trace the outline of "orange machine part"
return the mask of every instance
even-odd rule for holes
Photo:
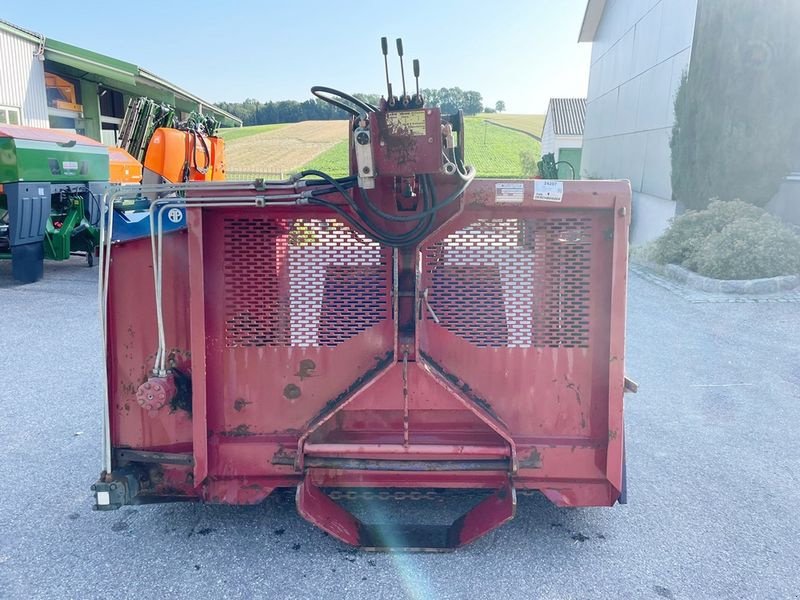
[[[218,181],[225,180],[224,155],[224,139],[217,137],[209,137],[208,140],[210,144],[211,148],[212,167],[211,172],[211,180]]]
[[[109,181],[113,184],[141,184],[143,169],[141,164],[125,150],[121,148],[112,146],[108,148],[109,154]]]
[[[200,134],[169,128],[158,128],[154,133],[148,146],[143,166],[172,183],[181,182],[185,180],[199,181],[224,180],[223,154],[224,148],[222,140]]]

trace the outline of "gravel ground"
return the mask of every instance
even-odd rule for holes
[[[76,259],[64,264],[47,264],[45,280],[29,286],[12,286],[7,263],[0,265],[0,297],[5,317],[0,323],[0,346],[4,377],[0,403],[0,598],[186,597],[349,598],[800,598],[800,552],[797,541],[800,517],[800,302],[723,303],[687,297],[638,274],[631,277],[627,372],[642,385],[639,395],[627,397],[629,505],[610,509],[557,509],[538,497],[521,497],[517,519],[465,549],[443,554],[384,554],[355,551],[333,540],[297,516],[290,495],[277,494],[259,507],[172,505],[129,507],[113,513],[93,513],[89,487],[100,471],[101,385],[95,290],[95,272]]]

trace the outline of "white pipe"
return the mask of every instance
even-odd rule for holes
[[[154,214],[153,210],[156,204],[160,204],[156,221],[156,230],[157,250],[154,259],[155,294],[156,298],[156,315],[158,331],[159,347],[154,366],[154,371],[157,375],[162,377],[166,375],[166,362],[167,354],[162,300],[163,285],[162,281],[163,265],[163,217],[164,211],[170,208],[182,208],[251,207],[265,208],[271,206],[295,206],[302,196],[298,194],[278,195],[257,198],[245,197],[198,198],[188,202],[170,202],[171,199],[161,199],[154,202],[150,208],[151,223]],[[151,240],[154,240],[154,232],[151,227]],[[290,202],[274,202],[278,200],[293,200]],[[246,198],[247,202],[237,202]],[[228,201],[219,203],[220,199]],[[271,202],[265,202],[268,198]]]
[[[212,189],[256,190],[255,181],[238,183],[226,182],[191,182],[179,184],[149,184],[137,186],[111,186],[104,192],[101,206],[99,259],[98,266],[98,296],[103,354],[103,448],[102,471],[110,475],[112,468],[112,450],[111,445],[108,370],[108,323],[107,316],[108,294],[110,277],[111,247],[113,238],[114,208],[115,202],[122,196],[138,195],[144,192],[164,193],[195,189]],[[264,186],[296,189],[297,182],[284,181],[263,181]],[[203,205],[192,202],[191,206]],[[225,206],[231,203],[220,203]],[[195,202],[203,200],[199,197]]]

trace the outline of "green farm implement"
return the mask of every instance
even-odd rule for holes
[[[44,259],[64,260],[77,253],[86,255],[89,266],[93,264],[94,250],[99,241],[98,225],[101,215],[101,198],[109,182],[109,150],[100,143],[80,135],[52,130],[3,125],[0,129],[0,258],[11,258],[13,279],[23,282],[32,282],[42,277]]]

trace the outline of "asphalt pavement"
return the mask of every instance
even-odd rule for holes
[[[451,553],[373,553],[353,550],[327,536],[296,515],[291,494],[277,494],[256,508],[181,504],[128,507],[109,513],[93,513],[90,489],[100,470],[101,408],[101,361],[96,300],[96,270],[77,259],[61,264],[48,263],[44,280],[27,286],[12,285],[7,262],[0,265],[0,351],[3,379],[0,389],[0,598],[501,598],[589,599],[594,598],[800,598],[800,303],[790,296],[731,302],[697,293],[686,294],[649,276],[632,274],[629,293],[627,373],[641,384],[640,393],[626,398],[629,504],[608,509],[557,509],[540,497],[521,497],[516,519],[470,546]]]

